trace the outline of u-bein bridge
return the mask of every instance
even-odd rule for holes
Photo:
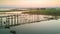
[[[0,17],[0,28],[4,28],[2,27],[6,28],[10,28],[10,27],[19,25],[29,23],[33,23],[35,21],[27,22],[28,21],[25,17],[24,19],[25,16],[23,16],[21,17],[20,13],[19,15],[17,14],[13,14],[13,15],[1,16]],[[24,18],[20,20],[19,20],[20,18]],[[24,21],[22,23],[20,21]]]
[[[7,16],[0,16],[0,26],[2,27],[3,26],[8,27],[20,24],[18,23],[18,19],[19,15],[9,15]],[[3,22],[3,20],[4,20],[4,21]]]
[[[26,23],[34,23],[34,22],[40,22],[40,21],[44,21],[44,20],[41,20],[39,19],[40,17],[39,16],[37,17],[38,20],[33,21],[35,19],[33,16],[32,18],[34,18],[34,19],[32,19],[32,21],[28,21],[28,19],[25,18],[26,15],[21,17],[21,15],[20,14],[13,14],[14,15],[0,16],[0,28],[9,28],[13,26],[22,25],[22,24],[26,24]],[[23,19],[21,19],[22,17]],[[47,20],[47,19],[44,19]],[[22,23],[21,23],[22,20]],[[46,17],[45,17],[46,18]]]

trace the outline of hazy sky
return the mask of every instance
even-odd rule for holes
[[[60,0],[0,0],[0,7],[60,7]]]

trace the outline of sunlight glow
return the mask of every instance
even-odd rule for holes
[[[60,6],[60,0],[0,0],[0,5],[4,5],[11,6],[24,7],[51,7],[55,6],[56,7]]]

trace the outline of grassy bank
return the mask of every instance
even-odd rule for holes
[[[0,10],[0,12],[11,12],[13,11],[7,10]]]
[[[60,16],[60,10],[37,10],[33,11],[24,12],[22,13],[31,14],[37,14],[40,15],[38,14],[47,15],[53,15]]]

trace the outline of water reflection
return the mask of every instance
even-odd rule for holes
[[[49,21],[44,21],[44,20],[47,20],[47,18],[42,18],[45,17],[46,15],[28,15],[28,14],[25,15],[25,14],[20,15],[18,19],[18,23],[29,23],[29,24],[19,25],[20,26],[10,27],[10,29],[0,29],[0,32],[1,34],[12,34],[10,33],[10,30],[13,30],[16,31],[17,34],[57,34],[57,33],[60,34],[60,20],[49,20]],[[15,18],[17,19],[17,17],[13,17],[13,20],[12,20],[13,22],[12,23],[14,24],[14,23],[16,24],[15,22],[17,22],[17,20],[15,20]],[[6,21],[6,18],[2,18],[2,23]],[[33,22],[32,21],[41,21],[41,22],[36,22],[36,23]],[[11,20],[9,20],[11,25]],[[42,19],[43,21],[41,21]],[[32,22],[31,24],[30,22]],[[48,17],[48,16],[47,16]],[[10,18],[10,17],[9,18]],[[0,20],[1,21],[1,20]],[[15,20],[15,21],[14,20]],[[4,25],[4,24],[3,24]],[[4,32],[4,33],[3,33]]]
[[[58,33],[59,34],[60,32],[60,20],[53,20],[49,21],[45,21],[36,23],[26,24],[15,27],[13,27],[10,29],[16,30],[17,34],[57,34]]]

